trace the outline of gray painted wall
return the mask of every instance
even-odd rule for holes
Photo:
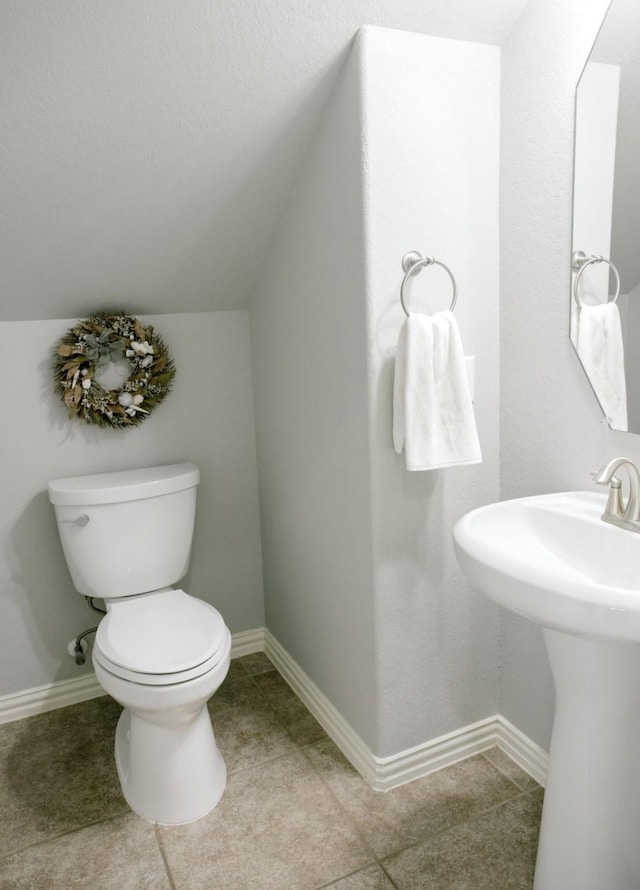
[[[374,24],[487,43],[501,44],[526,0],[491,0],[490,4],[455,0],[249,0],[5,0],[0,5],[0,64],[2,139],[0,154],[3,212],[0,218],[0,321],[83,316],[109,302],[146,314],[246,308],[304,156],[354,36],[361,25]]]
[[[594,396],[568,339],[574,98],[575,87],[608,3],[604,0],[569,0],[560,4],[552,0],[532,0],[502,48],[501,251],[501,498],[558,490],[593,489],[589,473],[609,458],[622,453],[636,459],[640,454],[640,437],[608,430]],[[540,630],[530,623],[505,613],[502,626],[501,713],[544,748],[549,741],[553,704],[552,683]]]
[[[451,541],[452,523],[469,508],[498,498],[498,394],[497,389],[499,52],[494,48],[369,27],[361,33],[301,175],[251,309],[267,624],[377,756],[385,756],[495,713],[497,706],[498,612],[490,603],[470,592],[455,563]],[[482,466],[408,475],[391,444],[391,389],[396,339],[403,317],[399,301],[402,254],[415,247],[440,255],[454,267],[460,290],[460,326],[478,368],[477,408],[486,459]],[[415,106],[415,87],[438,100]],[[424,274],[415,288],[430,286]]]
[[[0,363],[3,386],[3,430],[0,439],[0,464],[2,468],[2,507],[0,511],[0,696],[88,673],[92,664],[79,669],[67,652],[67,643],[97,618],[73,588],[59,542],[53,511],[46,494],[48,479],[191,460],[200,467],[201,477],[191,569],[183,584],[187,591],[217,606],[233,632],[264,625],[248,319],[246,311],[144,317],[165,339],[177,366],[174,390],[142,425],[125,433],[69,423],[63,404],[53,397],[49,361],[56,343],[75,320],[0,323]]]
[[[367,380],[364,236],[362,225],[362,148],[359,55],[352,52],[303,169],[257,288],[250,314],[251,326],[267,626],[362,738],[375,745],[377,714],[371,539],[371,505],[367,426]]]

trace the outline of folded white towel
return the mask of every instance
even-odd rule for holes
[[[628,429],[626,383],[624,364],[624,350],[620,317],[617,305],[613,301],[595,305],[583,304],[579,310],[578,331],[576,346],[578,354],[609,423],[614,429],[626,431]]]
[[[480,463],[482,459],[466,372],[463,351],[457,323],[451,311],[447,310],[430,316],[416,313],[410,314],[400,330],[395,365],[393,406],[393,441],[396,452],[401,453],[404,446],[407,469],[411,471]]]

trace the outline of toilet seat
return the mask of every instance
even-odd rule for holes
[[[230,634],[220,614],[213,606],[178,589],[169,589],[110,602],[107,614],[97,629],[94,657],[103,668],[118,677],[145,685],[170,685],[187,681],[203,675],[214,668],[225,654]]]

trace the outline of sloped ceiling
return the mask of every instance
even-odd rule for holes
[[[330,91],[358,28],[370,24],[501,45],[527,0],[289,0],[0,0],[0,196],[0,321],[81,317],[98,308],[118,307],[134,314],[223,310],[245,307],[259,279],[261,265]],[[429,101],[416,84],[416,101]]]

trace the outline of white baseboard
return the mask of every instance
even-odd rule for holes
[[[89,673],[77,678],[59,681],[27,690],[0,698],[0,724],[6,723],[98,697],[105,694],[93,673]],[[235,658],[264,650],[265,628],[259,628],[254,630],[246,631],[232,635],[231,657]]]
[[[265,627],[237,633],[232,635],[231,659],[236,658],[251,654],[258,652],[263,652],[265,648]]]
[[[266,653],[282,676],[362,776],[377,790],[389,790],[486,750],[496,745],[536,781],[544,786],[548,767],[548,755],[501,715],[493,716],[417,746],[384,758],[377,757],[310,678],[267,629],[260,628],[232,635],[231,657],[235,658],[261,651]],[[0,724],[35,715],[100,696],[104,693],[93,673],[75,679],[59,681],[0,698]]]
[[[548,755],[500,715],[490,717],[412,748],[384,758],[377,757],[321,691],[267,629],[265,635],[265,651],[280,673],[352,764],[376,790],[388,790],[416,779],[496,746],[500,748],[519,766],[539,783],[544,785],[548,764]]]
[[[541,748],[501,715],[497,715],[497,746],[540,785],[545,787],[549,764],[549,754]]]
[[[0,724],[11,722],[27,717],[32,716],[104,695],[104,690],[100,687],[94,673],[90,673],[74,679],[59,681],[6,696],[0,698]]]

